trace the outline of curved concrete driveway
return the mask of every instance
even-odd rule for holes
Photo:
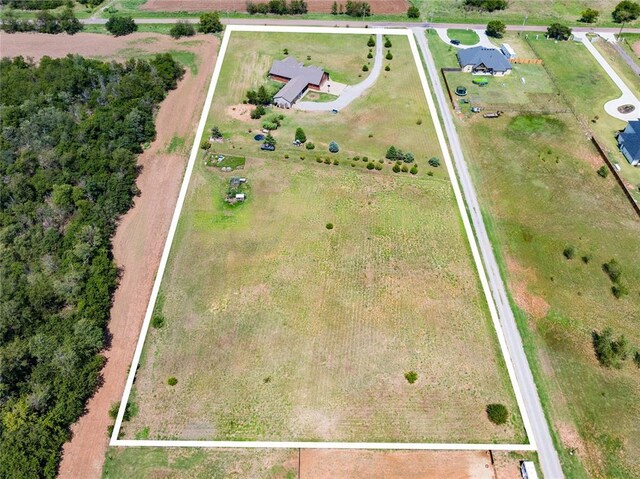
[[[479,36],[479,40],[476,44],[470,45],[454,45],[450,43],[451,38],[448,35],[448,28],[434,28],[434,29],[442,41],[454,47],[461,49],[465,49],[474,47],[478,46],[482,46],[488,48],[497,48],[489,39],[486,34],[485,29],[476,29],[468,28],[474,32]]]
[[[376,37],[376,51],[374,64],[370,74],[365,80],[355,85],[347,86],[336,100],[329,102],[299,102],[294,105],[294,109],[308,111],[331,111],[335,109],[339,111],[347,106],[353,101],[360,96],[375,83],[381,73],[383,60],[383,37],[379,33]]]
[[[612,68],[605,59],[592,44],[590,39],[583,33],[576,33],[575,38],[581,39],[585,46],[620,90],[622,94],[619,98],[609,101],[603,106],[606,113],[615,118],[625,121],[636,120],[640,115],[640,101],[636,96],[620,77]],[[635,106],[635,110],[630,113],[625,114],[619,112],[617,108],[629,104]]]

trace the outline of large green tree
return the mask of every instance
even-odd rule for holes
[[[211,33],[216,33],[221,32],[224,28],[220,20],[218,12],[208,12],[210,13],[205,13],[200,16],[200,21],[198,27],[199,31],[206,34]]]
[[[640,4],[634,1],[628,0],[624,0],[618,3],[612,13],[612,17],[615,22],[620,23],[624,23],[635,20],[640,16]]]
[[[486,30],[486,34],[491,37],[498,38],[502,38],[506,31],[506,27],[505,23],[499,20],[493,20],[488,22]]]

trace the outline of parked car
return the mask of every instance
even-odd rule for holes
[[[456,45],[460,45],[460,41],[456,39],[451,39],[450,42],[451,44]]]
[[[275,146],[268,144],[262,144],[261,146],[261,150],[269,151],[273,151],[276,149]]]

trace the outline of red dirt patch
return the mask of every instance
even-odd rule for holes
[[[530,292],[528,288],[533,279],[533,271],[523,267],[512,258],[507,258],[507,267],[511,279],[510,284],[514,299],[519,308],[530,314],[533,318],[538,319],[545,317],[550,309],[550,306],[545,299]]]
[[[157,139],[137,160],[144,169],[136,182],[142,195],[135,199],[135,206],[122,218],[113,241],[113,251],[117,264],[124,272],[112,306],[109,330],[112,335],[111,348],[104,353],[107,363],[102,372],[104,384],[87,404],[87,412],[72,428],[72,440],[65,444],[59,474],[59,478],[100,478],[108,442],[107,429],[112,422],[108,415],[110,406],[121,399],[129,366],[131,362],[178,194],[188,154],[164,153],[173,136],[185,137],[185,145],[191,145],[217,54],[218,40],[211,36],[198,36],[190,39],[189,45],[183,45],[163,35],[139,33],[119,38],[99,34],[55,35],[25,34],[0,35],[3,56],[21,55],[38,59],[45,55],[60,57],[70,53],[119,59],[131,56],[133,47],[142,54],[179,49],[193,51],[201,61],[198,75],[194,76],[188,70],[176,89],[170,93],[161,105],[156,119]]]
[[[380,478],[411,479],[436,478],[459,479],[496,479],[488,452],[434,451],[386,451],[302,449],[300,455],[300,464],[299,477],[307,479],[332,479],[338,477],[347,477],[351,479],[373,479]]]
[[[188,11],[193,12],[214,10],[223,11],[235,11],[246,12],[246,0],[148,0],[141,8],[142,10],[175,12],[176,11]],[[401,14],[406,12],[409,5],[407,0],[369,0],[373,14]],[[309,12],[318,13],[330,13],[333,0],[307,0],[308,8]],[[338,17],[341,19],[349,19],[344,17]]]

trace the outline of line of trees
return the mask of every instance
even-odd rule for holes
[[[341,3],[334,1],[331,8],[331,15],[340,15],[344,14],[353,17],[366,17],[371,15],[372,13],[371,7],[369,3],[364,1],[356,1],[348,0],[345,5]]]
[[[50,34],[56,34],[63,33],[74,34],[80,32],[84,27],[77,18],[71,8],[66,8],[57,15],[46,10],[39,11],[35,20],[25,19],[19,19],[15,14],[12,8],[5,8],[2,13],[2,22],[0,29],[8,33],[25,32],[34,32]]]
[[[289,14],[293,15],[300,14],[306,14],[308,10],[307,3],[303,0],[290,0],[288,4],[286,0],[271,0],[268,2],[263,2],[261,3],[249,1],[246,6],[248,14],[273,14],[282,15]]]
[[[55,478],[62,446],[69,436],[69,427],[83,413],[86,401],[98,387],[104,359],[100,353],[107,337],[106,328],[118,274],[109,245],[119,217],[130,208],[136,191],[136,155],[142,151],[142,145],[155,137],[154,112],[169,90],[175,88],[184,70],[168,53],[149,60],[130,60],[123,64],[101,62],[70,55],[62,59],[43,57],[38,65],[19,57],[0,61],[0,150],[0,176],[3,180],[0,196],[0,276],[2,283],[0,290],[0,477]]]

